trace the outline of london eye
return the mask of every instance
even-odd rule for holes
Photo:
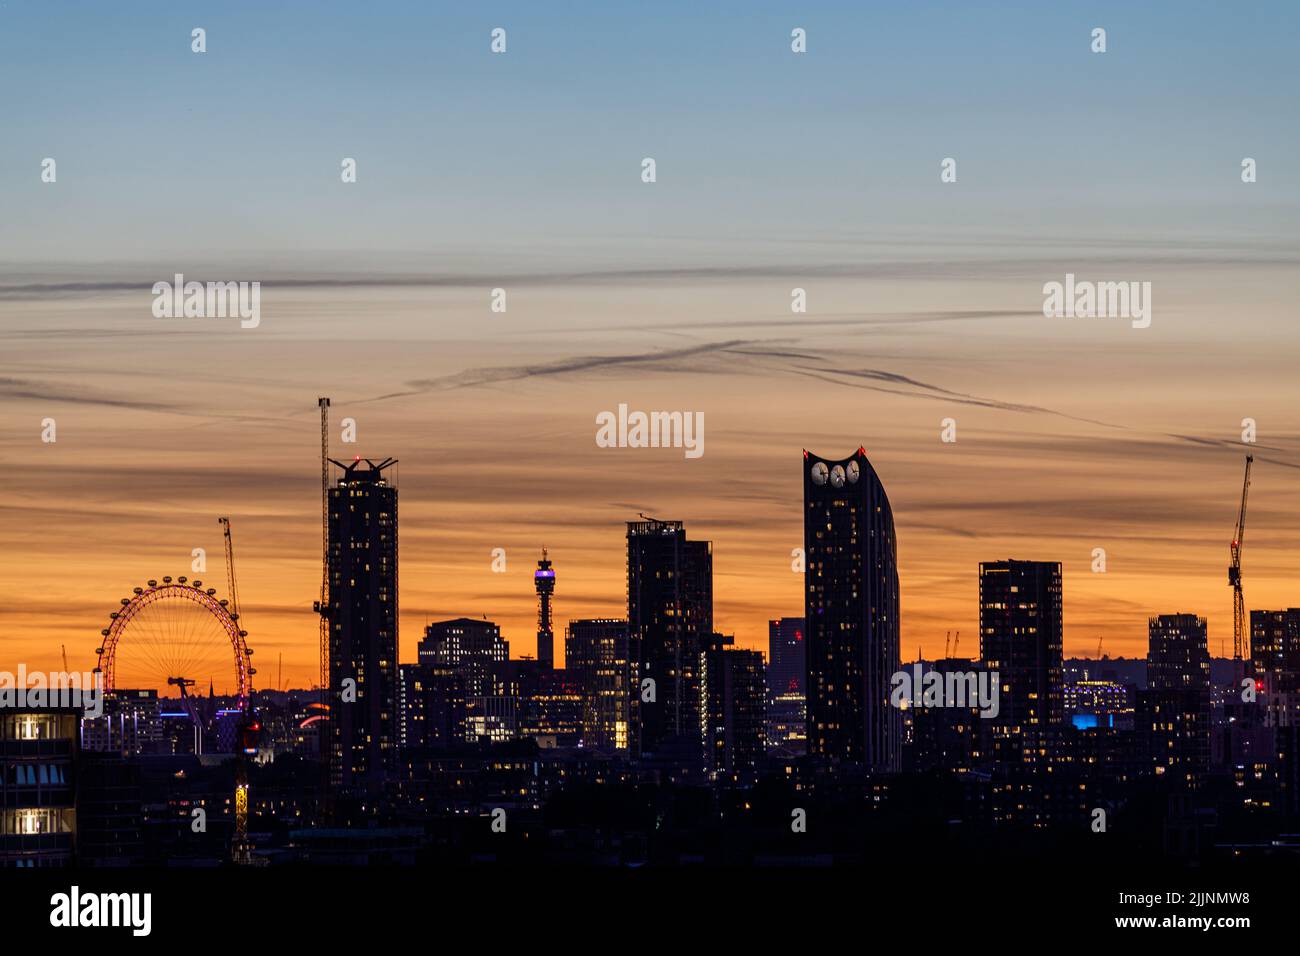
[[[167,576],[133,589],[133,596],[120,599],[120,606],[110,614],[110,626],[101,631],[103,641],[97,649],[96,673],[101,674],[104,691],[177,687],[182,698],[188,696],[185,688],[206,680],[219,692],[237,696],[239,709],[246,710],[255,672],[250,662],[252,652],[246,644],[247,632],[241,629],[238,612],[212,588],[204,588],[201,581]]]

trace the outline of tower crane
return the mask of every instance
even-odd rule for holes
[[[239,730],[238,753],[235,760],[234,829],[231,849],[233,863],[247,865],[252,863],[252,846],[248,838],[248,807],[249,789],[247,767],[247,755],[256,752],[256,735],[261,729],[260,724],[252,713],[248,703],[250,713],[244,714]],[[247,631],[243,628],[237,589],[230,518],[219,516],[218,521],[222,525],[231,617],[240,628],[240,637],[247,636]]]
[[[321,720],[317,722],[319,755],[321,759],[322,816],[327,820],[334,814],[330,793],[331,777],[332,717],[329,706],[329,609],[328,599],[329,581],[329,508],[328,504],[329,432],[329,418],[330,398],[318,397],[320,417],[321,493],[321,523],[322,543],[321,580],[319,598],[313,606],[319,616],[319,687]]]
[[[1243,655],[1249,652],[1246,632],[1246,615],[1242,583],[1241,554],[1243,549],[1251,468],[1253,456],[1247,455],[1245,461],[1245,468],[1238,520],[1234,536],[1230,546],[1230,564],[1228,568],[1228,581],[1233,591],[1234,609],[1233,629],[1234,645],[1234,658],[1237,680],[1240,684]]]
[[[320,396],[318,403],[320,414],[321,486],[322,573],[319,598],[314,608],[320,616],[319,633],[319,686],[321,691],[322,705],[326,703],[326,688],[329,680],[328,669],[329,658],[328,589],[328,476],[329,454],[329,418],[330,398]]]
[[[233,550],[233,541],[231,531],[231,523],[229,517],[219,517],[218,520],[223,528],[224,547],[228,584],[230,616],[239,628],[239,637],[247,639],[248,633],[242,622],[242,613],[238,596]],[[251,648],[245,647],[245,653],[251,656],[253,652]],[[256,669],[250,666],[249,671],[250,676],[256,673]]]
[[[223,527],[224,548],[228,583],[229,601],[232,619],[238,621],[240,620],[239,605],[233,555],[233,544],[230,519],[226,517],[219,517],[218,521]]]

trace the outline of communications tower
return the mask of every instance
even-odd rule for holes
[[[539,600],[537,642],[537,660],[542,671],[554,669],[554,636],[551,606],[551,598],[555,585],[555,572],[547,556],[547,550],[543,548],[542,557],[539,561],[534,576],[534,581]]]

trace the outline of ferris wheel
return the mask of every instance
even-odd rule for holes
[[[246,709],[256,669],[251,666],[252,651],[246,644],[247,632],[241,629],[238,612],[212,588],[204,589],[201,581],[165,576],[159,581],[150,579],[145,587],[134,587],[132,597],[121,599],[119,608],[110,614],[111,625],[101,631],[103,642],[96,650],[98,660],[95,672],[102,675],[104,690],[178,687],[183,698],[187,687],[206,680],[219,692],[238,696],[240,709]]]

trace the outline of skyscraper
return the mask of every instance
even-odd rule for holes
[[[377,789],[395,762],[397,741],[398,551],[397,489],[389,483],[385,472],[394,462],[391,458],[380,462],[359,459],[350,463],[332,462],[344,471],[329,492],[328,615],[331,704],[331,782],[344,788]]]
[[[607,619],[570,620],[566,633],[565,656],[565,672],[572,673],[582,696],[582,738],[584,746],[600,750],[627,753],[631,747],[634,724],[639,711],[639,697],[635,662],[631,659],[628,625],[625,620]]]
[[[460,618],[428,624],[418,648],[418,662],[458,675],[464,689],[466,713],[466,737],[471,741],[483,739],[496,741],[510,739],[516,735],[518,702],[509,660],[509,645],[501,636],[499,626],[491,621]]]
[[[710,541],[688,541],[682,522],[648,519],[627,524],[628,566],[628,619],[634,660],[638,663],[639,681],[653,681],[647,693],[641,694],[639,748],[650,754],[668,748],[680,753],[701,753],[698,670],[700,655],[712,633],[712,557]]]
[[[807,735],[805,618],[800,617],[769,620],[769,659],[767,667],[767,746],[797,755],[805,752]]]
[[[1210,662],[1207,646],[1206,620],[1193,614],[1171,614],[1149,618],[1149,646],[1147,662],[1147,717],[1156,772],[1183,789],[1198,789],[1209,769],[1211,695],[1210,690]]]
[[[554,668],[554,637],[551,606],[551,596],[554,590],[556,579],[552,564],[547,557],[547,552],[544,547],[534,575],[534,581],[539,603],[538,612],[537,651],[536,658],[539,668],[545,672]]]
[[[897,771],[900,765],[901,723],[898,712],[890,703],[890,680],[899,667],[899,591],[894,524],[889,499],[863,448],[843,460],[829,460],[803,452],[806,652],[807,668],[808,753],[852,762],[874,771]]]
[[[731,647],[732,639],[718,635],[701,654],[701,729],[704,745],[706,770],[714,780],[741,782],[752,778],[764,753],[766,732],[766,675],[762,652]]]
[[[769,697],[773,698],[785,694],[804,695],[806,683],[806,644],[804,639],[805,619],[800,617],[792,617],[769,620],[769,652],[768,675]]]
[[[430,664],[399,664],[399,746],[404,749],[448,747],[465,740],[466,735],[466,707],[463,680],[451,670]]]
[[[1251,610],[1251,654],[1254,677],[1257,683],[1257,707],[1261,708],[1262,721],[1271,740],[1269,762],[1273,764],[1282,794],[1281,804],[1291,813],[1300,812],[1300,607],[1283,610]]]
[[[77,730],[82,711],[73,707],[29,707],[24,705],[0,710],[0,867],[20,866],[25,867],[71,865],[76,847],[78,824],[77,800],[79,787],[76,773],[81,761]]]
[[[1056,562],[1006,560],[979,564],[980,656],[989,670],[998,672],[1000,689],[998,725],[1013,732],[1042,731],[1064,723],[1064,699],[1062,591],[1061,563]]]
[[[1277,727],[1291,726],[1300,722],[1300,607],[1283,610],[1254,610],[1250,611],[1251,631],[1250,647],[1253,672],[1257,681],[1259,698],[1264,703],[1267,725]]]

